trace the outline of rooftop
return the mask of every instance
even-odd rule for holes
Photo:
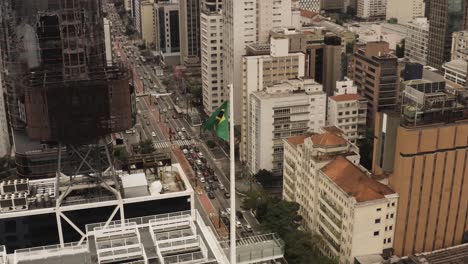
[[[86,229],[87,240],[81,242],[69,243],[61,247],[57,245],[36,248],[20,249],[7,256],[10,264],[59,264],[63,263],[72,264],[78,264],[87,263],[92,264],[115,263],[161,264],[176,263],[207,264],[226,263],[226,259],[216,239],[206,226],[198,212],[193,215],[189,210],[175,213],[149,216],[127,219],[125,224],[115,221],[105,223],[87,224]]]
[[[443,64],[443,68],[445,69],[446,68],[453,69],[458,71],[461,73],[465,73],[466,75],[468,62],[466,60],[462,59],[456,59],[447,62]]]
[[[311,139],[314,145],[329,147],[341,146],[349,144],[347,140],[341,136],[335,133],[328,132],[324,132],[326,133],[311,135]]]
[[[339,95],[328,97],[332,100],[339,102],[348,101],[352,101],[357,100],[364,99],[363,97],[357,94],[341,94],[343,95]]]
[[[468,244],[464,244],[456,246],[425,253],[422,253],[415,256],[405,257],[399,260],[398,264],[464,264],[468,263]]]
[[[290,144],[295,145],[299,145],[303,144],[306,138],[310,137],[310,135],[308,134],[303,134],[305,135],[301,135],[290,137],[287,140]]]
[[[339,155],[331,162],[322,168],[322,172],[338,185],[344,192],[353,197],[359,202],[363,202],[381,199],[388,195],[394,194],[394,191],[387,186],[376,181],[371,178],[362,170],[343,156]]]
[[[116,195],[104,187],[94,179],[92,172],[90,177],[79,175],[73,178],[72,192],[68,192],[69,182],[69,177],[61,177],[58,183],[55,178],[32,180],[25,179],[17,180],[12,180],[0,182],[0,218],[15,217],[13,216],[28,214],[35,211],[39,214],[47,211],[53,211],[56,205],[56,200],[62,193],[68,193],[61,202],[61,206],[72,211],[75,205],[92,204],[98,205],[100,202],[117,201]],[[123,198],[126,198],[126,202],[133,202],[128,198],[146,199],[162,199],[167,196],[182,195],[192,191],[190,185],[179,164],[174,164],[171,166],[161,168],[157,175],[149,172],[145,173],[141,169],[130,174],[123,171],[116,171],[118,185],[116,185],[110,171],[104,172],[101,177],[101,181],[108,186],[115,188],[120,185],[120,192]]]

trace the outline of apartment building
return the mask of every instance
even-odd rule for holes
[[[165,65],[170,65],[179,64],[180,60],[180,43],[179,20],[179,4],[177,0],[170,1],[160,1],[155,4],[156,28],[156,33],[155,40],[156,48],[159,52],[161,56],[162,60]]]
[[[272,85],[263,91],[258,91],[254,92],[250,95],[249,108],[250,109],[247,133],[247,166],[253,174],[262,169],[270,171],[275,175],[281,175],[283,171],[283,139],[302,134],[309,131],[318,131],[325,124],[326,112],[326,95],[322,90],[322,86],[310,79],[296,79]]]
[[[422,18],[417,18],[405,24],[408,30],[407,36],[405,39],[405,58],[409,58],[412,62],[416,62],[426,66],[427,62],[427,55],[429,32],[429,23],[426,17],[420,17]]]
[[[367,104],[367,100],[358,94],[356,93],[348,93],[344,94],[341,94],[328,97],[327,116],[327,126],[335,126],[340,128],[351,143],[356,144],[358,140],[364,138],[366,129]]]
[[[397,58],[390,53],[388,42],[368,42],[364,46],[357,48],[353,55],[350,70],[350,75],[358,88],[359,94],[365,98],[368,104],[367,117],[367,122],[368,126],[372,126],[376,113],[386,110],[394,110],[398,99],[398,81],[399,77],[397,66]]]
[[[201,14],[200,6],[201,8],[200,0],[179,0],[180,26],[181,63],[182,65],[189,66],[198,66],[200,63],[201,48],[200,37],[200,12]]]
[[[376,118],[374,144],[373,173],[388,179],[389,186],[400,195],[395,228],[394,250],[396,255],[404,256],[431,251],[466,243],[468,221],[467,214],[468,191],[466,177],[468,125],[467,118],[467,90],[449,88],[445,83],[425,80],[414,80],[403,86],[401,111],[380,112]]]
[[[0,157],[3,157],[9,155],[11,150],[10,135],[9,131],[10,129],[7,118],[5,104],[4,91],[5,91],[3,86],[4,84],[2,79],[4,74],[0,74]],[[0,54],[0,72],[4,73],[3,72],[3,65],[5,65],[3,61],[2,54]]]
[[[386,15],[386,10],[387,0],[357,0],[357,17],[362,19],[369,20],[381,20],[385,19]]]
[[[425,5],[424,0],[387,0],[386,13],[386,19],[397,18],[398,23],[403,25],[409,22],[415,20],[413,19],[424,17],[425,13]]]
[[[337,127],[325,127],[322,132],[318,134],[297,136],[284,140],[284,169],[283,196],[285,200],[297,202],[300,206],[299,212],[303,219],[303,228],[308,231],[323,238],[323,249],[328,255],[337,259],[339,263],[347,264],[354,263],[354,258],[363,255],[378,254],[391,255],[391,249],[393,245],[398,195],[387,186],[376,181],[369,172],[359,165],[359,151],[357,147],[349,142]]]
[[[223,102],[229,98],[229,91],[225,90],[223,79],[223,15],[217,11],[204,10],[201,14],[201,64],[202,85],[203,103],[204,110],[207,115],[211,115]]]
[[[460,59],[468,59],[468,31],[457,31],[459,32],[454,32],[452,36],[451,59],[453,60]]]
[[[241,156],[241,160],[246,161],[247,159],[248,126],[250,117],[249,115],[252,111],[249,107],[250,98],[248,97],[254,92],[261,91],[275,84],[291,79],[296,79],[304,77],[304,70],[305,56],[302,52],[288,53],[288,39],[272,39],[271,45],[267,44],[257,44],[249,45],[247,51],[248,55],[243,57],[242,64],[242,98],[240,106],[241,110],[241,145],[240,150]]]
[[[266,43],[268,40],[268,32],[273,28],[289,26],[291,23],[291,0],[266,1],[256,0],[227,0],[223,2],[223,37],[224,35],[223,56],[224,85],[227,90],[227,85],[232,84],[234,91],[234,105],[242,105],[242,73],[241,69],[242,61],[242,56],[246,54],[246,47],[251,44],[258,43]],[[242,108],[236,108],[235,113],[234,120],[236,124],[240,124],[242,119]]]

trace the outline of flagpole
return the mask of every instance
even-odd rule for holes
[[[230,97],[229,102],[229,124],[230,128],[229,130],[230,162],[230,206],[231,210],[230,217],[230,264],[236,264],[236,228],[235,218],[236,216],[236,204],[235,196],[236,198],[235,185],[235,167],[234,130],[234,97],[233,84],[228,84]]]

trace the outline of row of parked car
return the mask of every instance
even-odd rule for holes
[[[201,184],[204,184],[204,188],[207,193],[209,198],[212,199],[216,199],[214,192],[217,190],[222,191],[225,198],[230,198],[230,194],[223,184],[219,182],[219,178],[215,175],[214,170],[210,168],[205,157],[201,151],[197,147],[189,146],[181,146],[181,149],[192,168],[197,178]]]

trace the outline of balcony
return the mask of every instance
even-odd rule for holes
[[[342,214],[343,210],[341,206],[337,205],[326,196],[324,195],[320,195],[320,200],[323,204],[331,209],[333,209],[336,214],[337,218],[340,218]]]
[[[322,221],[326,221],[324,223],[334,232],[336,232],[336,237],[339,238],[340,236],[340,232],[342,224],[342,221],[334,216],[332,213],[330,213],[326,207],[322,205],[320,205],[320,209],[319,211],[321,215],[320,218]]]

